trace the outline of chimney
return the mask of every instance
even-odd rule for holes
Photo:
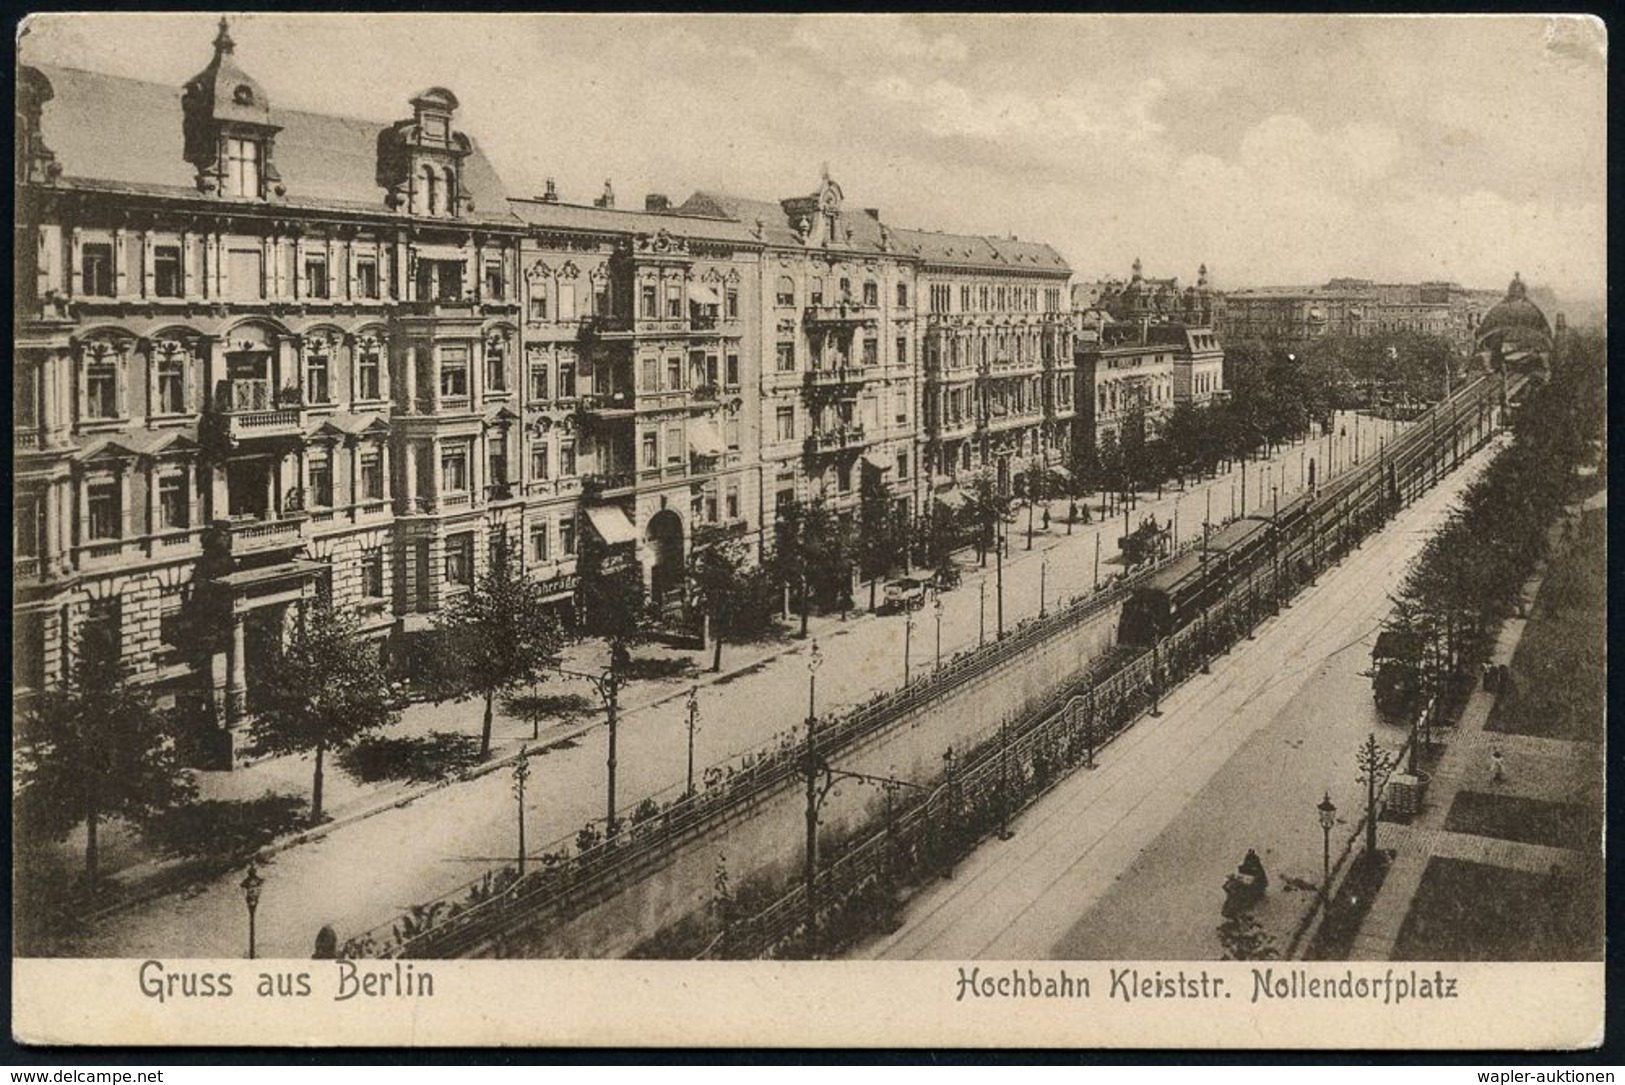
[[[541,197],[541,202],[552,204],[558,203],[559,199],[554,178],[548,177],[545,183],[545,189],[544,193]]]
[[[669,198],[665,194],[651,193],[646,195],[645,206],[646,212],[668,212],[671,206]]]
[[[614,209],[615,205],[615,198],[610,180],[606,179],[604,186],[603,194],[594,201],[594,206],[599,208],[610,209]]]

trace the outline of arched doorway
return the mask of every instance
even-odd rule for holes
[[[657,513],[650,519],[646,532],[652,556],[650,589],[652,600],[663,604],[674,589],[680,589],[684,579],[684,548],[683,525],[679,515],[674,510],[666,509]]]

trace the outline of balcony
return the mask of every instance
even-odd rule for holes
[[[293,549],[303,546],[305,541],[304,535],[308,517],[301,513],[273,519],[242,518],[215,521],[214,527],[224,542],[228,553],[235,556]]]
[[[218,388],[215,402],[216,410],[226,419],[228,435],[233,439],[297,436],[302,433],[301,409],[297,402],[297,392],[289,389],[279,396],[268,379],[236,379],[222,382]]]
[[[833,452],[859,447],[867,443],[864,427],[860,424],[851,424],[814,433],[805,438],[804,447],[808,455]]]
[[[807,305],[803,311],[803,322],[810,325],[823,324],[855,324],[873,322],[878,319],[880,310],[878,304],[865,304],[850,299],[831,304],[820,303]]]
[[[965,437],[970,435],[976,430],[976,418],[970,414],[961,416],[944,418],[937,427],[937,437],[945,439]]]
[[[629,391],[616,391],[607,393],[592,393],[580,397],[578,407],[582,413],[603,418],[631,418],[635,412],[633,394]]]
[[[825,368],[812,368],[805,373],[804,382],[808,387],[822,388],[864,383],[869,373],[869,367],[861,365],[848,365]]]
[[[583,496],[588,500],[608,500],[621,498],[633,494],[636,488],[636,474],[632,471],[588,474],[582,477]]]

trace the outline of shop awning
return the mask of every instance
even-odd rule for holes
[[[889,462],[877,454],[870,452],[865,452],[861,458],[864,463],[875,470],[881,472],[889,471],[894,467],[893,463]]]
[[[956,487],[935,494],[936,501],[951,509],[963,508],[967,503],[966,495],[960,488]]]
[[[721,304],[721,299],[718,291],[714,286],[697,283],[690,283],[687,288],[689,300],[699,305],[714,306]]]
[[[715,423],[706,422],[690,427],[688,437],[690,449],[695,455],[711,458],[720,457],[724,450],[723,442]]]
[[[593,529],[606,544],[613,545],[636,542],[638,537],[637,532],[626,513],[617,506],[588,506],[585,510],[589,522]]]

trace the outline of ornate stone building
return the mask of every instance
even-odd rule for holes
[[[279,109],[238,61],[224,20],[207,67],[181,88],[44,66],[20,69],[18,102],[16,336],[14,353],[16,476],[14,676],[21,693],[59,678],[79,634],[111,637],[140,678],[197,709],[199,754],[220,764],[260,660],[295,600],[320,594],[358,610],[375,636],[412,629],[470,584],[494,539],[520,512],[510,467],[517,453],[518,306],[515,286],[522,229],[488,160],[455,125],[456,97],[436,87],[411,99],[409,115],[392,126]]]

